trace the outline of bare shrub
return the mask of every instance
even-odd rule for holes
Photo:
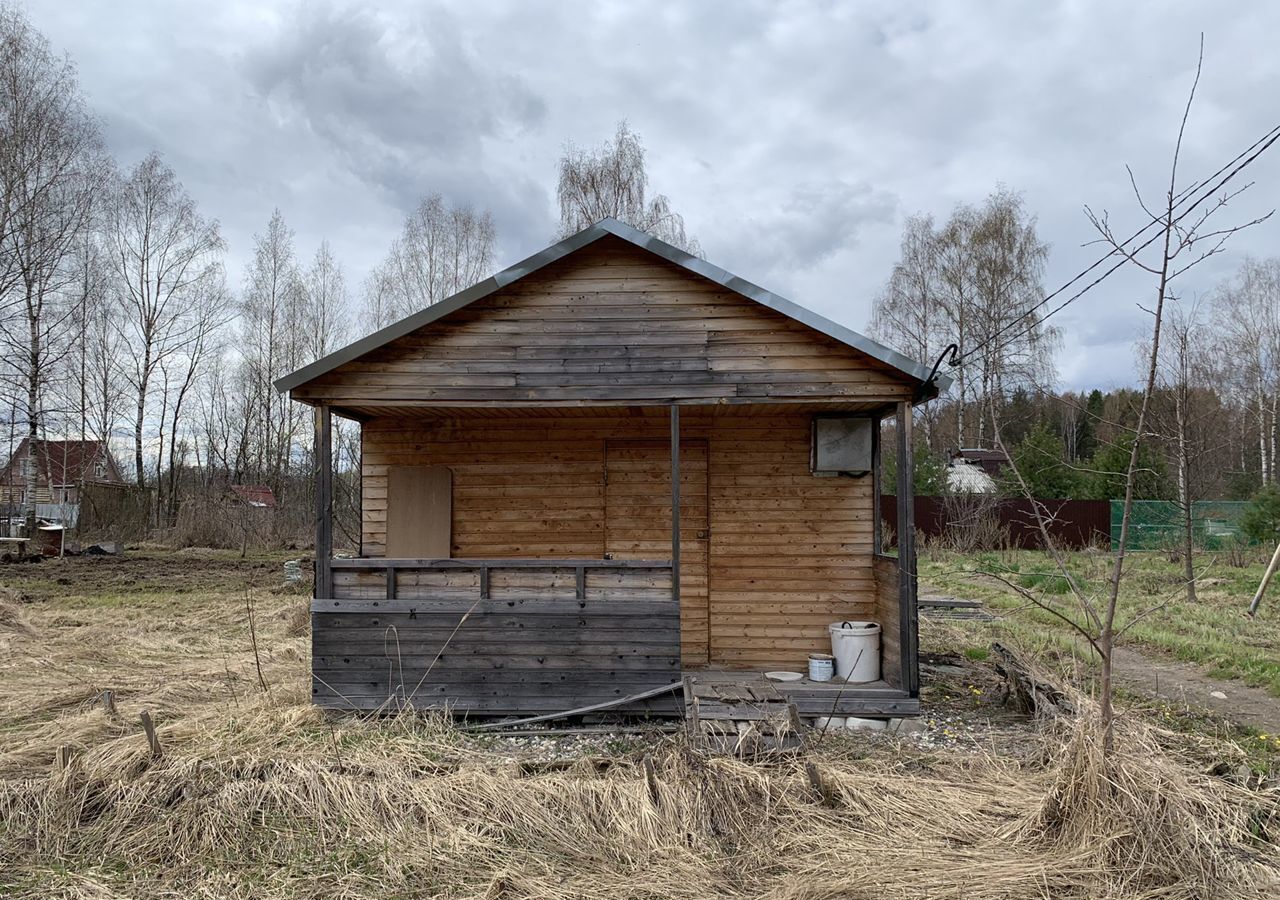
[[[943,498],[944,526],[943,539],[949,549],[956,553],[965,554],[1007,548],[1010,543],[1009,529],[1001,524],[999,516],[999,501],[995,495],[983,493],[956,493],[947,495]]]
[[[253,507],[202,497],[192,497],[181,504],[175,525],[168,536],[170,545],[176,548],[189,547],[203,547],[245,550],[249,548],[259,549],[275,545],[272,524],[273,510]]]

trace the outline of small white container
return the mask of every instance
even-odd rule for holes
[[[847,621],[832,623],[829,627],[835,663],[835,677],[853,683],[867,683],[880,679],[880,626],[872,621]]]
[[[808,659],[809,681],[822,682],[830,681],[834,677],[835,665],[834,657],[829,654],[814,653],[809,655]]]

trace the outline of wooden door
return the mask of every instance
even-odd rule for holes
[[[390,466],[388,470],[386,558],[444,559],[451,558],[452,528],[452,471],[445,466]]]
[[[605,552],[616,559],[669,559],[671,555],[671,465],[669,440],[611,440],[606,443],[605,488]],[[681,495],[681,547],[680,614],[682,663],[690,665],[705,665],[709,660],[708,571],[709,531],[707,473],[708,448],[705,439],[681,441],[680,477]]]

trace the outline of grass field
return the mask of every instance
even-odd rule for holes
[[[963,674],[925,685],[929,714],[959,722],[1004,721],[973,739],[926,745],[893,735],[821,736],[794,757],[749,762],[701,756],[679,736],[654,732],[554,747],[465,734],[440,717],[328,718],[309,705],[307,598],[281,583],[282,554],[240,560],[232,554],[141,548],[120,559],[88,558],[0,568],[0,897],[646,898],[763,897],[790,900],[848,897],[1273,897],[1280,888],[1280,800],[1273,776],[1247,748],[1221,736],[1167,728],[1141,711],[1124,718],[1116,758],[1103,765],[1091,719],[1036,723],[1000,712],[989,666],[965,662],[964,650],[981,650],[986,633],[966,626],[926,627],[931,651]],[[162,754],[153,759],[138,718],[144,709],[156,720]],[[99,702],[104,689],[115,693],[114,714]],[[250,609],[260,652],[251,650]]]
[[[1232,567],[1224,558],[1208,554],[1197,560],[1197,602],[1186,602],[1181,563],[1171,563],[1162,553],[1134,553],[1127,558],[1117,621],[1121,627],[1134,622],[1123,640],[1142,650],[1195,664],[1212,677],[1238,679],[1280,697],[1280,584],[1275,584],[1254,621],[1243,616],[1262,576],[1265,562],[1258,553],[1245,567]],[[1083,641],[1059,618],[1034,606],[1001,579],[1015,584],[1081,622],[1081,614],[1066,582],[1048,555],[1037,551],[989,552],[963,556],[937,549],[920,555],[919,571],[922,583],[959,596],[980,599],[995,609],[1010,613],[1006,628],[1032,643],[1073,648],[1081,658],[1089,656]],[[1090,596],[1104,597],[1111,570],[1107,553],[1082,552],[1069,554],[1069,570]]]

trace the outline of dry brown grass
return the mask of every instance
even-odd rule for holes
[[[1136,719],[1122,722],[1116,759],[1104,765],[1088,720],[1028,732],[1026,753],[1018,756],[919,751],[891,741],[825,741],[803,758],[761,763],[699,756],[678,739],[655,738],[640,748],[554,767],[512,758],[432,717],[328,721],[308,703],[304,637],[289,634],[299,600],[254,588],[269,694],[258,691],[243,617],[244,589],[172,599],[160,591],[131,594],[40,594],[21,611],[34,631],[0,638],[0,895],[16,897],[327,897],[645,898],[764,897],[782,900],[831,898],[1274,897],[1280,889],[1280,795],[1207,775],[1194,749]],[[164,754],[152,760],[136,716],[145,707],[157,718]],[[802,764],[813,760],[834,796],[830,808],[815,799]],[[660,794],[654,802],[640,762],[646,752],[655,759]],[[118,715],[109,715],[96,700],[106,686],[117,691]],[[59,746],[73,748],[66,768],[54,765]]]

